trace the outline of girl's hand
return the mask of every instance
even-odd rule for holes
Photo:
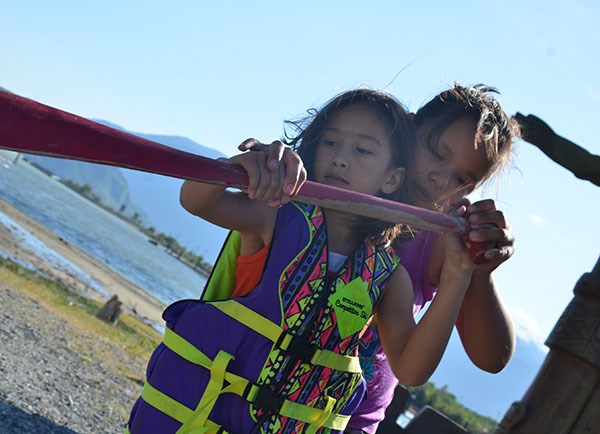
[[[291,198],[297,194],[307,177],[305,168],[301,159],[297,154],[279,140],[273,141],[270,145],[264,144],[253,138],[248,138],[237,147],[241,151],[245,151],[249,150],[261,153],[265,155],[267,169],[273,172],[281,170],[281,162],[283,162],[284,169],[283,184],[283,194],[280,205],[288,202]],[[272,206],[278,206],[275,201]]]
[[[281,164],[275,169],[267,167],[267,162],[269,155],[265,152],[250,152],[243,154],[237,155],[229,159],[228,163],[241,165],[248,174],[248,187],[246,190],[249,198],[268,203],[271,207],[278,207],[290,201],[291,197],[297,194],[300,187],[306,178],[306,174],[300,160],[300,165],[296,164],[296,169],[290,170],[286,169],[286,164]],[[255,144],[263,145],[255,139],[247,139],[238,147],[241,149],[250,148]],[[287,172],[294,173],[298,173],[299,181],[286,176]],[[300,173],[304,173],[304,178],[301,177]]]
[[[462,239],[461,234],[457,233],[444,233],[445,255],[443,265],[443,271],[464,274],[470,277],[474,270],[478,267],[473,261]],[[451,215],[459,217],[464,217],[467,211],[468,201],[463,200],[447,207],[446,212]]]
[[[496,209],[496,206],[493,200],[487,199],[468,205],[467,210],[469,214],[468,222],[471,229],[468,235],[471,240],[479,242],[490,242],[494,247],[486,251],[484,256],[488,261],[480,267],[481,271],[491,272],[513,255],[515,241],[505,217],[502,211]]]

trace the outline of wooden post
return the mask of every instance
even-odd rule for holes
[[[556,434],[584,434],[600,433],[600,257],[592,272],[583,274],[574,288],[574,297],[561,316],[545,343],[549,347],[550,351],[532,384],[521,401],[513,403],[505,415],[495,434],[529,434],[533,433]]]
[[[96,315],[100,319],[113,325],[116,325],[122,312],[122,302],[118,300],[117,295],[113,295],[105,304],[101,309]]]

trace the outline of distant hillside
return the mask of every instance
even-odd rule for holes
[[[96,164],[56,158],[33,155],[26,155],[27,160],[51,172],[62,179],[71,180],[81,185],[88,184],[99,198],[103,204],[117,211],[123,209],[123,213],[130,217],[137,215],[142,224],[147,225],[151,222],[146,212],[132,201],[129,190],[127,181],[120,169],[113,167]]]
[[[89,184],[103,203],[116,210],[124,207],[124,213],[131,217],[136,213],[144,226],[152,226],[159,232],[173,236],[185,248],[203,256],[206,261],[212,263],[216,259],[226,233],[221,229],[187,213],[179,204],[179,190],[183,180],[142,172],[91,163],[30,155],[27,159],[42,166],[61,178],[70,179],[81,185]],[[122,130],[159,143],[188,152],[214,158],[225,156],[217,150],[203,146],[185,137],[139,133],[128,131],[119,126],[103,120],[95,121],[116,129]]]
[[[183,181],[179,179],[132,170],[120,169],[128,184],[131,200],[147,214],[154,227],[159,231],[170,235],[177,239],[186,249],[191,250],[200,255],[208,262],[213,263],[216,259],[226,235],[226,231],[190,214],[182,208],[179,202],[179,191]],[[133,134],[177,149],[211,158],[226,157],[223,153],[195,142],[188,138],[179,136],[138,133]],[[96,121],[118,129],[123,129],[106,121],[98,120]]]
[[[164,135],[135,132],[130,131],[120,126],[105,120],[99,119],[91,119],[94,121],[112,128],[127,132],[152,141],[187,152],[204,156],[211,158],[218,158],[226,156],[219,151],[197,143],[190,139],[182,136]]]

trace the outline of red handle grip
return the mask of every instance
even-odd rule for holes
[[[487,242],[473,241],[469,239],[468,234],[463,236],[463,241],[474,263],[479,265],[488,262],[484,255],[487,250],[492,249],[496,247],[496,243],[489,241]]]
[[[469,232],[466,232],[462,237],[462,239],[468,251],[468,252],[474,263],[479,265],[488,262],[484,255],[487,250],[496,248],[498,243],[491,241],[475,241],[471,240],[468,236]],[[470,214],[467,212],[464,217],[468,220]]]

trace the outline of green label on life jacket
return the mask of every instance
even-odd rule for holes
[[[329,297],[329,302],[333,307],[336,314],[338,328],[341,338],[345,338],[361,330],[365,325],[371,316],[372,310],[372,306],[368,291],[368,285],[359,276],[346,285],[338,289],[334,294]]]

